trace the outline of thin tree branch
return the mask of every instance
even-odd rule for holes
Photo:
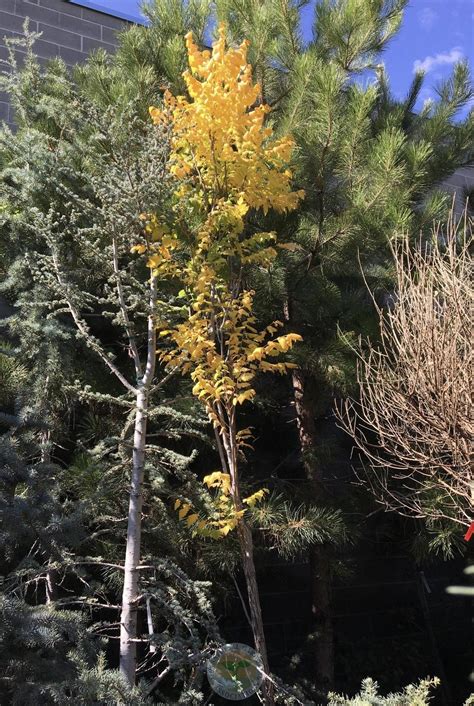
[[[72,301],[69,295],[69,287],[62,276],[57,259],[57,255],[53,250],[53,261],[58,282],[60,284],[70,312],[76,326],[90,348],[95,351],[110,370],[129,391],[136,394],[136,390],[109,358],[104,350],[97,340],[92,336],[86,323],[81,317],[78,311]]]
[[[112,237],[113,262],[118,298],[126,332],[129,340],[130,349],[134,362],[137,379],[140,379],[143,375],[141,362],[135,337],[133,332],[133,328],[129,317],[124,295],[119,265],[118,246],[115,233]]]

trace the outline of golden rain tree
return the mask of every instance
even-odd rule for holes
[[[210,478],[208,485],[229,491],[220,494],[231,499],[233,512],[227,511],[228,522],[221,527],[221,536],[235,527],[238,534],[243,569],[246,581],[254,639],[267,673],[269,669],[254,560],[252,533],[245,518],[245,508],[261,499],[263,492],[242,500],[239,466],[242,450],[251,437],[250,429],[238,429],[237,408],[257,395],[252,383],[259,372],[285,373],[293,364],[277,359],[301,337],[292,333],[277,335],[282,323],[276,322],[260,330],[253,310],[255,292],[245,287],[245,273],[249,266],[269,267],[277,254],[276,235],[271,232],[252,232],[247,223],[249,211],[286,213],[296,208],[303,195],[303,191],[292,191],[289,164],[294,146],[290,137],[274,138],[272,129],[265,120],[270,108],[262,102],[260,85],[253,82],[251,66],[247,62],[247,41],[236,48],[227,48],[225,31],[222,25],[211,51],[200,51],[189,33],[186,38],[190,68],[184,75],[189,97],[165,94],[162,108],[149,108],[154,124],[169,126],[172,145],[169,166],[178,183],[173,224],[162,224],[151,214],[148,220],[156,235],[141,250],[146,253],[155,276],[177,278],[182,288],[178,295],[186,305],[187,315],[172,325],[162,321],[160,336],[168,345],[160,357],[171,368],[179,365],[182,372],[189,375],[194,383],[193,392],[203,404],[213,425],[222,469]],[[264,689],[265,703],[273,703],[272,684],[267,680]]]

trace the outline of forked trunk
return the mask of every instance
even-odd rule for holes
[[[148,403],[148,392],[141,387],[137,392],[136,403],[136,411],[133,446],[131,483],[129,503],[128,521],[121,616],[120,625],[120,671],[131,686],[135,683],[136,663],[136,646],[138,605],[139,595],[138,587],[141,540],[141,522],[143,499],[143,485],[145,450]]]
[[[330,557],[328,548],[323,545],[315,545],[310,551],[311,588],[315,638],[315,682],[323,692],[333,687],[334,675],[334,632],[332,616],[332,582]],[[318,502],[324,501],[324,492],[322,472],[315,453],[316,445],[316,429],[314,419],[315,401],[312,396],[311,386],[300,369],[295,369],[292,375],[292,383],[299,440],[306,475],[311,484],[313,501]]]

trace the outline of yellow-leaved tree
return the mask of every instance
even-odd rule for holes
[[[160,357],[171,367],[177,366],[194,381],[193,392],[204,405],[214,428],[222,469],[208,479],[208,486],[219,486],[228,517],[233,519],[220,534],[224,536],[231,528],[238,532],[243,570],[246,580],[254,640],[268,674],[269,668],[255,568],[252,535],[245,513],[249,499],[242,499],[239,472],[240,452],[251,436],[249,429],[238,429],[237,407],[255,397],[254,378],[260,372],[285,373],[292,364],[278,359],[301,338],[293,333],[277,335],[280,321],[260,330],[253,311],[255,292],[244,287],[246,269],[249,265],[269,267],[276,256],[276,235],[271,232],[252,232],[247,223],[249,212],[260,210],[265,214],[272,209],[282,213],[295,209],[303,195],[302,191],[292,191],[289,165],[294,143],[287,137],[276,139],[265,120],[270,108],[262,102],[260,85],[253,82],[251,66],[247,62],[247,41],[236,48],[227,48],[225,30],[222,26],[211,51],[200,51],[189,34],[186,38],[190,69],[184,74],[188,95],[175,97],[167,92],[161,108],[149,108],[154,123],[167,125],[171,133],[170,169],[177,179],[174,224],[159,224],[154,216],[149,217],[149,227],[156,233],[146,248],[149,263],[157,274],[179,280],[181,288],[179,295],[186,307],[187,315],[173,325],[162,324],[160,334],[167,347]],[[267,704],[274,703],[271,680],[264,681],[264,697]],[[263,490],[250,498],[255,503],[263,496]]]

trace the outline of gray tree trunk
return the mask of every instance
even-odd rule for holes
[[[128,520],[120,628],[120,672],[131,686],[135,683],[137,660],[137,624],[139,596],[139,568],[141,553],[141,534],[143,495],[143,486],[149,395],[155,369],[156,349],[155,313],[157,280],[152,275],[150,295],[150,310],[148,322],[148,336],[146,369],[142,379],[138,383],[136,394],[136,405],[132,460],[132,465]]]
[[[137,636],[137,618],[139,595],[138,591],[139,577],[138,566],[140,562],[141,540],[141,528],[143,497],[143,484],[147,420],[148,404],[148,392],[141,387],[137,392],[131,480],[125,562],[124,567],[124,578],[120,627],[120,671],[131,685],[135,684],[136,661],[136,644],[135,640]]]
[[[45,576],[46,596],[46,605],[52,605],[57,599],[57,571],[52,568],[48,568]],[[48,465],[51,461],[51,449],[50,445],[51,441],[51,434],[49,429],[41,434],[41,462]],[[46,399],[49,379],[47,376],[45,383],[45,397]]]
[[[238,525],[238,532],[243,570],[246,582],[252,628],[256,650],[260,655],[266,675],[270,675],[270,670],[259,594],[254,557],[253,540],[251,530],[243,518]],[[273,706],[275,702],[273,684],[267,679],[265,679],[262,687],[264,702],[265,706]]]

